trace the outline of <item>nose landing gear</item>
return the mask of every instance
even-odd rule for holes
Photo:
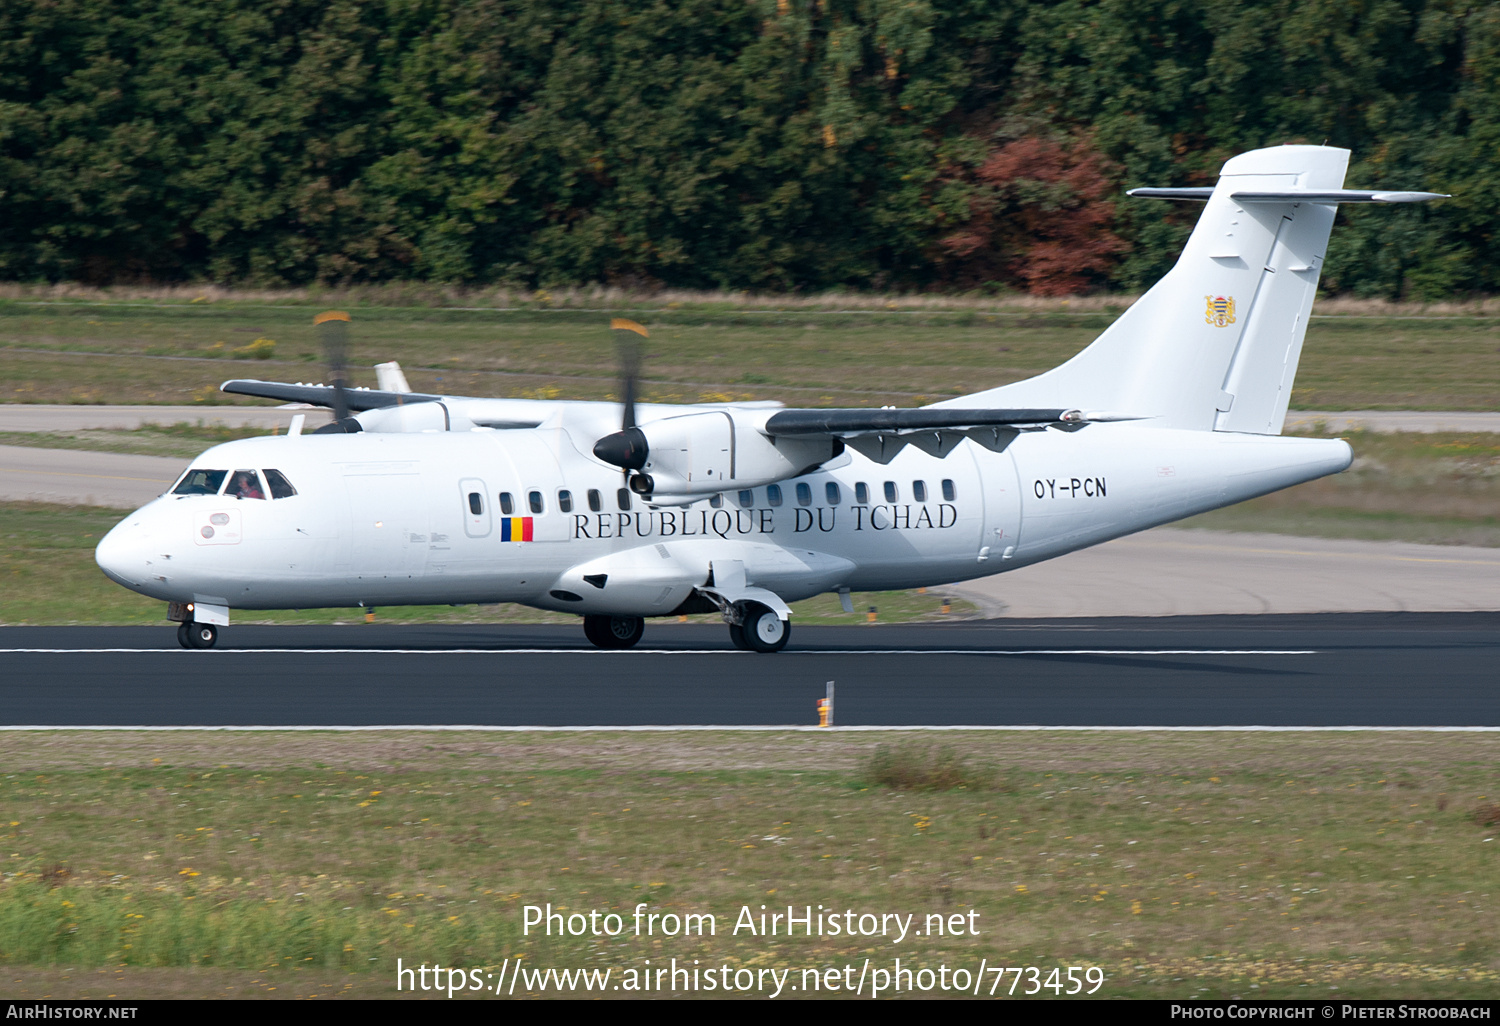
[[[190,622],[184,622],[179,624],[177,632],[177,638],[180,646],[186,648],[207,649],[215,646],[217,639],[217,629],[214,625]]]
[[[167,619],[178,622],[177,637],[179,645],[184,648],[207,649],[214,647],[217,641],[217,626],[229,624],[229,608],[223,605],[212,605],[196,602],[172,602],[168,604]]]

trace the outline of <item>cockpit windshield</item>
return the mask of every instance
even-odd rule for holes
[[[232,496],[242,499],[252,499],[263,500],[267,497],[260,483],[256,470],[236,470],[231,477],[228,485],[225,490],[225,496]]]
[[[264,472],[273,500],[295,496],[297,492],[285,475],[277,469],[266,469]]]
[[[174,488],[171,494],[184,495],[217,495],[228,471],[197,468],[190,468]]]
[[[276,469],[237,469],[232,474],[225,470],[190,468],[172,490],[171,495],[218,495],[222,486],[224,497],[261,500],[289,498],[298,494],[296,489],[282,472]]]

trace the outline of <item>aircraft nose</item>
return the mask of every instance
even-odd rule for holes
[[[95,556],[96,562],[104,573],[113,580],[127,588],[136,588],[147,576],[147,537],[140,525],[132,522],[133,518],[127,518],[109,531],[96,547]]]

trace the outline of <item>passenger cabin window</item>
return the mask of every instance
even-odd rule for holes
[[[884,484],[884,496],[887,503],[894,503],[898,501],[898,491],[896,483],[892,481],[886,481]]]
[[[722,508],[724,504],[724,497],[722,493],[718,493],[710,498],[710,505],[714,508]]]
[[[954,481],[950,479],[944,479],[941,483],[941,490],[944,501],[955,502],[956,492]]]
[[[514,513],[515,504],[512,494],[508,492],[501,492],[499,495],[500,508],[503,515],[510,515]]]
[[[280,499],[294,496],[298,493],[286,477],[277,469],[266,469],[264,473],[272,499]]]
[[[558,491],[558,508],[561,513],[570,513],[573,508],[573,502],[570,490],[563,489]]]
[[[236,470],[231,477],[225,491],[225,496],[232,496],[242,499],[252,499],[263,500],[267,497],[260,483],[258,473],[254,470]]]
[[[839,505],[841,500],[840,490],[838,484],[834,482],[829,482],[825,484],[825,495],[828,505],[833,506]]]
[[[587,493],[587,500],[590,511],[599,513],[602,509],[602,499],[601,492],[597,489],[589,489]]]
[[[927,494],[925,482],[921,480],[913,481],[913,500],[920,503],[927,501]]]
[[[173,490],[173,494],[184,495],[217,495],[227,474],[225,470],[194,469],[189,469]]]
[[[467,497],[470,512],[474,515],[481,515],[483,512],[483,499],[481,493],[477,492],[470,492]]]
[[[544,511],[544,503],[542,491],[533,490],[528,493],[528,504],[530,511],[534,514],[542,514]]]
[[[749,489],[739,490],[738,497],[739,505],[743,508],[752,508],[754,499],[753,491]]]
[[[623,511],[630,510],[632,501],[631,494],[628,488],[622,487],[617,490],[617,504],[619,509]]]
[[[856,504],[861,505],[869,505],[870,501],[869,496],[869,490],[867,484],[863,482],[856,482],[855,489]]]
[[[783,499],[782,491],[779,485],[773,484],[767,486],[767,500],[769,505],[773,507],[778,507],[782,505]]]
[[[796,496],[798,504],[805,507],[811,505],[812,501],[812,494],[810,486],[805,482],[799,482],[796,486]]]

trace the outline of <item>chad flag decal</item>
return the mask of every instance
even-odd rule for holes
[[[533,540],[533,517],[502,517],[501,522],[501,541],[529,542]]]

